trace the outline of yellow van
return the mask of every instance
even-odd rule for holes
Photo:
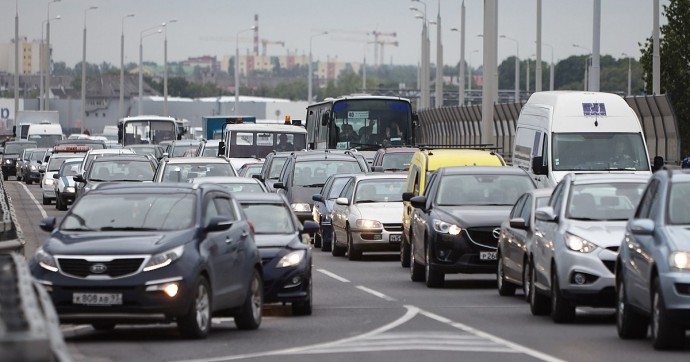
[[[406,188],[403,194],[403,199],[404,205],[402,218],[403,234],[402,241],[400,245],[401,256],[400,257],[402,267],[410,267],[410,219],[413,209],[409,201],[414,196],[422,195],[424,192],[426,181],[430,174],[439,168],[447,166],[506,166],[506,163],[500,155],[492,151],[477,149],[423,149],[414,154],[411,161],[408,173]]]

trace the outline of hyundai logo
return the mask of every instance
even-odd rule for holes
[[[96,263],[98,264],[94,264],[90,267],[90,271],[95,274],[101,274],[106,272],[107,271],[107,267],[106,265],[101,263]]]
[[[499,238],[501,234],[500,228],[496,228],[492,230],[492,234],[495,239],[499,239]]]

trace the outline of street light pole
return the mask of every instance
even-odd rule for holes
[[[471,96],[473,79],[472,62],[472,57],[475,53],[479,53],[479,50],[475,49],[471,53],[469,57],[468,70],[468,96]]]
[[[136,15],[134,14],[129,14],[122,17],[121,47],[120,68],[120,76],[119,99],[119,118],[124,118],[124,22],[126,18],[133,17]]]
[[[14,80],[14,104],[13,117],[16,124],[16,112],[18,111],[19,103],[19,25],[18,4],[18,0],[16,0],[15,3],[16,8],[15,23],[15,44],[14,65],[15,69]]]
[[[550,48],[551,54],[551,61],[549,69],[550,69],[550,77],[549,90],[552,91],[554,90],[554,69],[553,50],[553,46],[549,44],[545,43],[542,43],[543,46],[546,46]]]
[[[168,72],[167,68],[168,64],[167,59],[167,25],[178,21],[175,19],[171,19],[167,23],[163,23],[164,37],[164,97],[163,116],[169,116],[168,107]]]
[[[520,65],[519,54],[519,43],[517,39],[512,38],[505,35],[501,35],[498,37],[513,41],[514,41],[516,45],[515,70],[515,79],[514,98],[516,103],[520,103],[520,90],[519,85],[520,81],[519,76]]]
[[[50,49],[50,4],[61,1],[59,0],[53,0],[48,3],[47,10],[46,40],[47,44],[46,65],[45,90],[44,110],[49,110],[49,103],[48,98],[49,100],[50,86],[50,56],[51,58]]]
[[[252,27],[238,31],[236,34],[236,45],[235,68],[235,99],[234,114],[236,115],[240,113],[238,113],[239,103],[239,94],[240,90],[239,79],[239,35],[244,32],[256,30],[256,26],[252,26]]]
[[[576,48],[579,48],[587,51],[587,56],[585,59],[584,83],[584,90],[587,91],[588,89],[588,76],[589,58],[591,55],[591,50],[585,47],[575,44],[571,45]]]
[[[86,46],[87,38],[86,17],[87,11],[99,9],[97,6],[92,6],[84,10],[84,17],[83,40],[83,47],[82,68],[81,91],[81,97],[82,117],[81,128],[82,134],[86,128],[85,126],[86,122],[86,101],[85,97],[86,91]]]
[[[145,37],[161,33],[162,32],[161,25],[156,26],[142,30],[140,33],[139,58],[138,81],[138,115],[143,115],[143,40]],[[155,33],[149,31],[156,29]]]
[[[622,53],[623,56],[628,58],[628,68],[627,87],[627,96],[631,96],[631,59],[632,59],[628,54],[624,53]]]
[[[422,64],[421,74],[420,101],[418,107],[418,109],[426,108],[430,106],[430,91],[429,87],[430,69],[430,64],[429,60],[430,56],[430,44],[428,32],[427,7],[425,2],[420,0],[410,0],[413,2],[418,2],[424,6],[423,12],[413,6],[410,7],[410,10],[421,13],[421,19],[423,20],[422,37],[422,57],[421,66]]]
[[[308,67],[308,93],[307,100],[308,104],[311,104],[313,95],[312,94],[313,90],[313,86],[312,84],[313,80],[312,49],[312,42],[313,38],[319,36],[326,35],[329,33],[326,31],[316,34],[310,36],[309,46]],[[366,59],[365,61],[364,67],[366,67]],[[363,85],[363,89],[367,86]]]

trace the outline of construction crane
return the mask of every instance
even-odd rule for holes
[[[374,60],[377,66],[383,64],[383,58],[384,60],[383,53],[384,53],[383,49],[385,44],[396,46],[398,46],[398,41],[392,41],[388,40],[380,39],[380,37],[391,37],[395,38],[398,35],[394,32],[383,32],[375,30],[370,33],[374,36],[374,49],[375,53],[374,56]],[[379,46],[380,48],[380,59],[379,56]]]
[[[399,43],[398,41],[379,40],[377,44],[380,47],[380,51],[379,56],[380,56],[380,60],[378,60],[378,65],[380,65],[384,64],[384,45],[391,45],[396,47],[400,44]]]
[[[265,56],[267,55],[267,45],[270,44],[275,44],[280,45],[283,47],[285,47],[285,42],[283,41],[273,41],[265,39],[261,39],[260,41],[262,45],[262,55]]]

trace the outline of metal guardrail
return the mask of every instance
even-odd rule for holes
[[[481,105],[471,105],[469,106],[454,106],[419,110],[419,125],[416,130],[417,144],[458,145],[480,145],[482,132],[481,125],[482,112]],[[649,150],[650,162],[657,156],[662,156],[667,164],[674,165],[679,165],[682,159],[680,153],[680,139],[677,122],[677,118],[667,95],[630,96],[624,98],[637,115],[642,127],[647,145]],[[499,103],[494,105],[494,125],[491,139],[497,150],[508,163],[512,158],[512,151],[517,121],[521,110],[524,103]]]
[[[21,228],[17,220],[15,210],[6,192],[1,170],[0,173],[0,253],[15,252],[24,255],[24,250],[25,242]]]

